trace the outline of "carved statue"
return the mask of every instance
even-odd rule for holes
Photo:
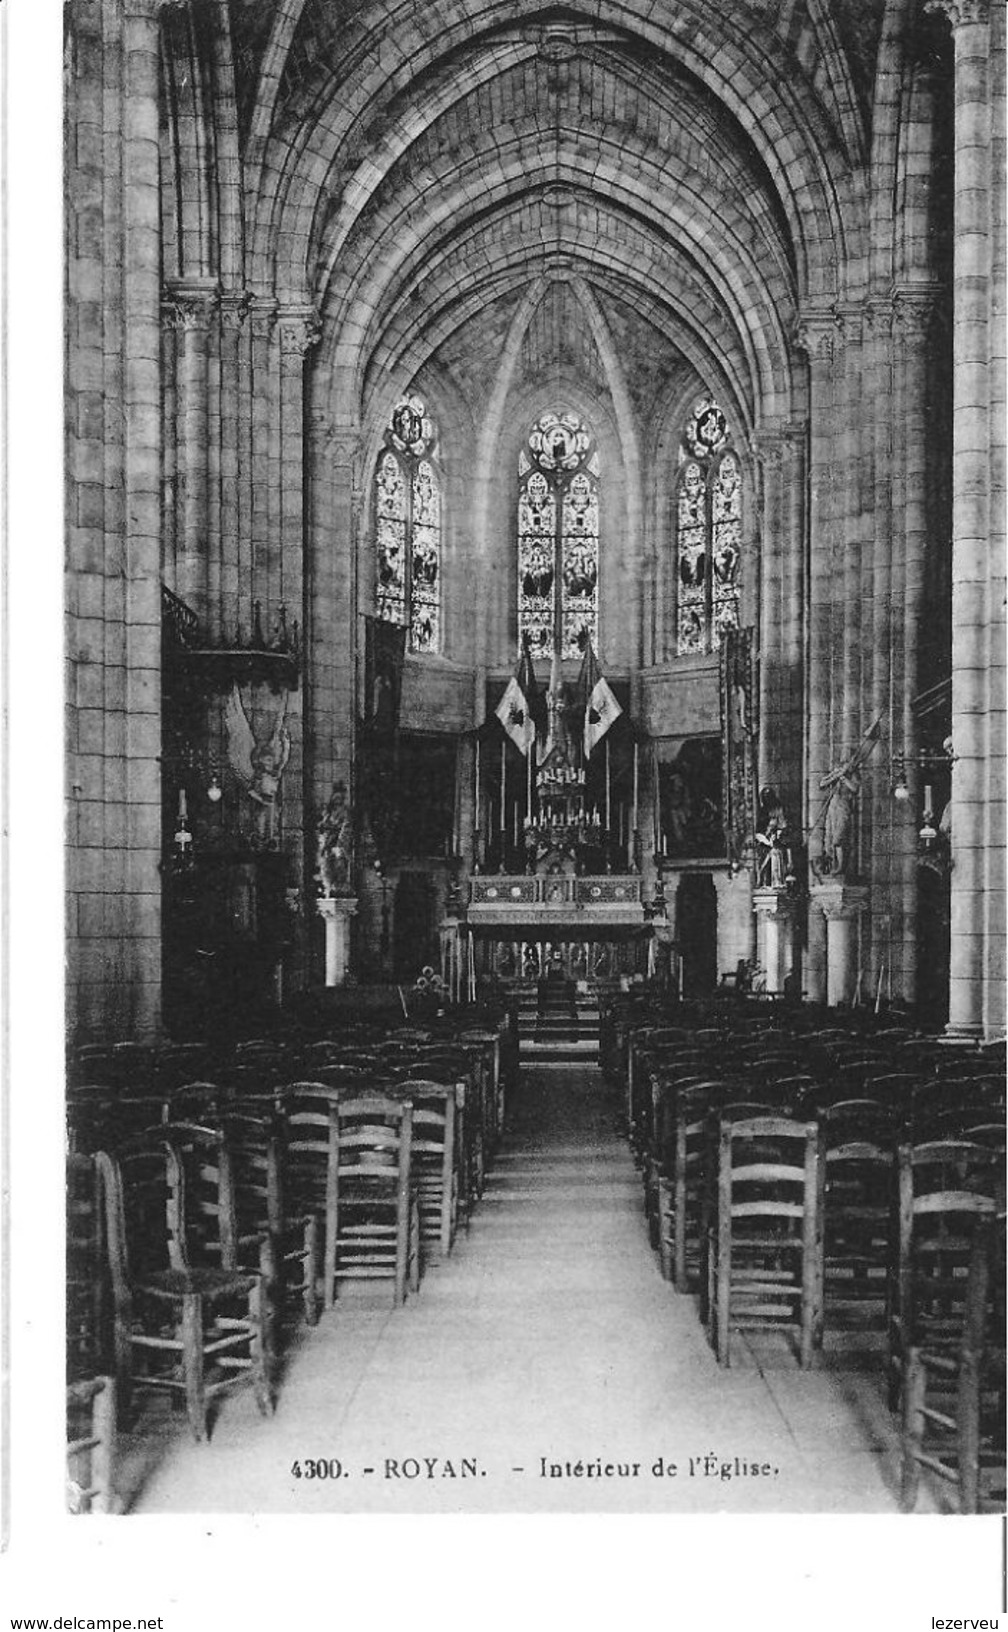
[[[257,743],[245,711],[238,685],[234,683],[224,713],[227,744],[227,764],[255,807],[255,838],[259,844],[273,844],[275,804],[282,777],[291,753],[291,741],[285,722],[289,693],[285,693],[270,736],[265,741]]]
[[[352,887],[353,848],[352,817],[345,784],[341,781],[335,784],[325,811],[317,826],[316,866],[315,877],[319,895],[328,898],[350,894]]]
[[[762,887],[782,888],[786,886],[790,862],[790,851],[787,843],[788,825],[787,816],[777,790],[768,786],[760,790],[759,800],[758,829],[755,836],[758,845],[762,847],[756,854],[757,884]]]
[[[824,829],[824,856],[825,870],[834,878],[842,880],[849,875],[855,860],[854,854],[856,801],[860,787],[860,777],[856,769],[845,766],[831,772],[821,780],[820,787],[831,791],[825,812]]]

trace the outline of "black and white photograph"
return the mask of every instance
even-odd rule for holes
[[[912,1625],[999,1624],[1005,1502],[1005,7],[977,0],[68,0],[55,33],[60,194],[53,237],[55,437],[34,484],[60,493],[31,538],[23,499],[7,531],[8,562],[65,549],[50,677],[62,739],[37,752],[64,824],[30,871],[53,905],[27,959],[15,822],[8,957],[48,988],[30,1018],[13,997],[12,1174],[27,1162],[18,1094],[45,1094],[61,1170],[40,1154],[66,1276],[33,1292],[58,1309],[61,1535],[153,1535],[135,1520],[321,1519],[335,1555],[344,1521],[445,1517],[660,1521],[653,1570],[706,1520],[757,1549],[755,1520],[869,1520],[888,1536]],[[7,665],[14,718],[34,683],[23,641]],[[26,409],[15,384],[7,407],[15,500]],[[853,1546],[819,1591],[857,1597]],[[933,1576],[953,1535],[976,1555],[962,1575]],[[22,809],[36,793],[31,761],[15,774]],[[734,1568],[725,1544],[709,1552],[711,1580]],[[56,1074],[35,1070],[31,1026]]]

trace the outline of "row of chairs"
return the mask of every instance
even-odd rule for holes
[[[311,1325],[334,1303],[342,1283],[365,1278],[389,1280],[395,1304],[420,1285],[421,1266],[446,1257],[482,1193],[484,1174],[504,1120],[506,1083],[496,1035],[482,1027],[452,1049],[436,1048],[424,1036],[397,1036],[396,1046],[367,1058],[343,1040],[311,1052],[317,1080],[280,1081],[292,1051],[269,1044],[219,1065],[220,1080],[178,1081],[164,1071],[137,1082],[135,1057],[119,1082],[86,1083],[92,1054],[68,1094],[68,1195],[79,1199],[68,1215],[68,1447],[72,1505],[102,1512],[110,1502],[108,1417],[127,1410],[136,1384],[165,1389],[185,1404],[194,1437],[205,1438],[209,1411],[220,1392],[250,1375],[261,1411],[273,1410],[284,1318],[295,1303]]]
[[[680,1291],[695,1290],[718,1358],[727,1364],[733,1331],[771,1326],[794,1330],[803,1366],[810,1364],[826,1330],[882,1333],[886,1344],[889,1403],[904,1412],[904,1502],[916,1499],[913,1469],[937,1428],[953,1438],[971,1421],[973,1450],[959,1456],[961,1505],[968,1512],[989,1495],[991,1470],[1004,1467],[1003,1437],[994,1428],[1004,1397],[1003,1299],[974,1292],[976,1243],[1003,1228],[1004,1084],[989,1069],[939,1075],[885,1072],[879,1050],[866,1050],[840,1028],[824,1040],[821,1027],[805,1041],[777,1035],[653,1024],[628,1030],[623,1067],[637,1082],[626,1094],[632,1143],[643,1170],[646,1213],[664,1273]],[[928,1396],[952,1376],[957,1392],[957,1412],[928,1404]]]

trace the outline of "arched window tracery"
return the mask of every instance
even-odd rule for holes
[[[675,499],[676,651],[681,655],[717,650],[724,630],[739,626],[742,508],[742,474],[724,413],[712,396],[705,395],[695,400],[681,440]]]
[[[535,422],[519,455],[518,548],[518,644],[526,634],[533,657],[550,658],[556,648],[564,659],[581,656],[589,639],[598,647],[599,525],[600,460],[590,429],[576,414],[548,411]]]
[[[421,398],[413,394],[398,403],[387,426],[375,478],[377,612],[379,617],[409,627],[409,650],[416,652],[438,652],[441,648],[442,495],[436,427]]]

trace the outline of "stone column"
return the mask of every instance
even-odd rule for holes
[[[280,475],[280,536],[274,547],[279,559],[270,577],[279,600],[269,608],[270,625],[278,618],[280,605],[285,606],[289,632],[294,620],[303,623],[304,567],[306,540],[305,520],[304,401],[304,360],[321,335],[321,326],[313,308],[280,309],[278,316],[280,345],[279,463]],[[303,691],[290,699],[287,721],[291,737],[288,792],[293,796],[285,799],[284,822],[284,848],[293,885],[303,892],[307,873],[309,878],[315,861],[305,851],[311,844],[315,816],[305,775]],[[301,945],[293,974],[293,985],[300,986],[304,979],[306,946]],[[349,926],[342,932],[349,955]]]
[[[809,479],[809,582],[807,588],[808,643],[806,715],[807,727],[803,827],[806,831],[822,806],[821,780],[830,768],[835,709],[838,703],[832,670],[833,594],[833,567],[836,545],[834,520],[835,442],[835,367],[841,329],[832,310],[814,309],[803,312],[795,342],[808,353],[810,412]],[[826,976],[824,947],[817,938],[814,913],[810,919],[804,987],[811,1001],[823,1001]]]
[[[108,1026],[132,1035],[150,1034],[159,1026],[161,1001],[161,912],[160,897],[161,821],[160,622],[162,430],[161,416],[159,102],[160,51],[159,0],[125,0],[123,30],[122,164],[124,491],[125,622],[126,626],[124,776],[126,789],[124,848],[123,942],[109,958],[107,979],[115,986],[106,1010]],[[106,837],[106,876],[114,873]]]
[[[865,332],[868,355],[865,377],[867,434],[865,486],[871,542],[862,557],[861,593],[863,602],[862,631],[867,650],[863,682],[865,716],[870,722],[881,715],[885,723],[883,741],[891,747],[893,741],[890,703],[893,691],[891,610],[893,505],[892,496],[894,414],[892,364],[893,304],[891,297],[867,302],[865,312]],[[864,778],[860,803],[862,855],[869,858],[872,898],[865,966],[874,979],[891,954],[890,871],[894,807],[887,779],[877,775]]]
[[[316,909],[324,924],[325,940],[325,984],[328,989],[346,984],[350,969],[350,920],[357,914],[358,902],[352,898],[324,898],[316,901]]]
[[[220,571],[219,604],[210,610],[221,643],[228,646],[234,640],[240,614],[242,522],[240,492],[240,439],[244,430],[242,419],[242,343],[249,307],[249,296],[242,291],[227,291],[220,299]]]
[[[761,473],[761,499],[759,524],[760,570],[759,652],[760,656],[758,781],[761,788],[769,784],[780,789],[784,731],[781,709],[787,683],[784,641],[784,608],[783,443],[780,431],[765,426],[753,437],[752,451]]]
[[[273,340],[277,314],[275,300],[256,297],[250,311],[250,335],[248,360],[249,418],[249,475],[250,521],[246,568],[239,586],[239,603],[243,628],[251,631],[254,600],[269,601],[271,558],[273,554],[270,526],[271,493],[276,477],[274,466],[274,431],[272,413],[276,406],[272,364]]]
[[[767,992],[771,994],[783,993],[787,976],[792,972],[795,960],[795,939],[796,901],[786,890],[778,887],[758,887],[752,891],[752,908],[756,918],[756,961],[764,973]]]
[[[855,995],[858,974],[859,924],[868,902],[868,891],[866,887],[837,882],[817,886],[811,891],[812,913],[821,912],[826,928],[827,972],[826,1000],[829,1007],[850,1006]]]
[[[924,286],[899,289],[894,306],[894,422],[900,427],[896,450],[898,496],[893,515],[892,655],[894,677],[892,742],[909,756],[917,751],[920,737],[912,703],[923,687],[918,656],[924,610],[925,566],[928,526],[928,486],[927,410],[928,354],[934,331],[938,290]],[[892,912],[892,986],[908,1003],[916,1000],[918,871],[917,846],[918,800],[891,804],[892,846],[889,883]]]
[[[780,673],[781,691],[778,707],[781,740],[777,755],[780,793],[792,822],[800,822],[803,801],[802,794],[805,678],[804,667],[805,614],[805,526],[808,429],[806,422],[798,421],[785,425],[782,431],[782,477],[783,505],[782,584],[780,641],[782,657]]]
[[[956,757],[952,778],[951,957],[949,1035],[963,1038],[978,1037],[983,1033],[985,981],[986,852],[990,590],[988,561],[990,517],[990,352],[988,328],[991,262],[990,211],[994,203],[991,170],[991,37],[989,0],[929,0],[926,9],[944,13],[952,24],[955,49],[955,140],[953,393],[954,397],[953,450],[952,732]]]
[[[209,524],[208,493],[208,351],[211,325],[218,297],[218,286],[213,279],[174,280],[165,286],[164,320],[176,331],[177,460],[180,520],[176,559],[176,593],[204,620],[207,614],[212,590],[208,546]],[[219,562],[212,587],[219,595]]]

